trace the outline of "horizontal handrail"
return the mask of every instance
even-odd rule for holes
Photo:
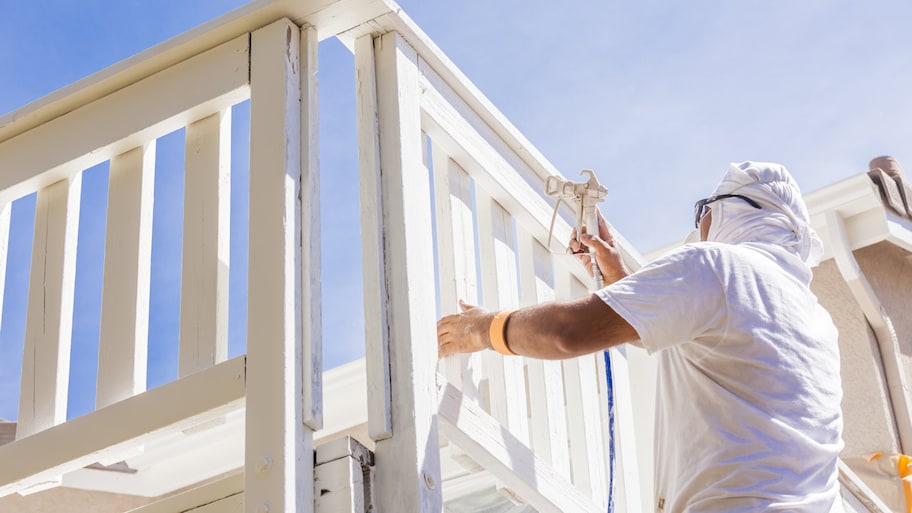
[[[118,453],[126,453],[159,437],[191,428],[244,406],[246,378],[246,358],[241,356],[217,365],[209,369],[162,386],[0,447],[0,462],[16,462],[0,465],[0,497],[18,492],[70,471],[79,469],[103,459],[117,458]]]

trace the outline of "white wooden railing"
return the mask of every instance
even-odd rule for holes
[[[0,493],[27,492],[60,484],[60,475],[97,462],[110,463],[127,458],[148,443],[216,421],[246,405],[246,459],[250,467],[244,488],[248,503],[268,504],[293,512],[301,499],[312,505],[312,464],[303,456],[312,452],[312,432],[321,426],[321,385],[319,279],[319,245],[301,245],[301,240],[319,240],[318,172],[316,150],[316,31],[281,19],[150,73],[122,88],[85,101],[77,97],[108,87],[103,76],[97,84],[73,94],[75,103],[62,114],[31,128],[26,115],[3,128],[20,131],[0,141],[0,200],[6,205],[35,191],[37,201],[16,442],[0,447]],[[178,129],[185,129],[185,191],[178,379],[146,392],[147,377],[152,205],[156,139]],[[110,164],[96,403],[96,411],[66,422],[81,182],[83,170],[108,160]],[[231,107],[250,99],[250,185],[247,354],[227,361],[229,200]],[[213,465],[197,481],[230,470]],[[1,234],[6,241],[9,216]]]
[[[433,417],[437,412],[440,432],[457,449],[453,453],[493,473],[507,493],[543,511],[605,511],[612,483],[609,397],[604,356],[597,354],[561,362],[509,357],[490,352],[446,359],[435,376],[435,321],[440,315],[458,311],[457,299],[499,310],[586,294],[588,278],[579,264],[565,254],[553,256],[547,237],[553,204],[543,193],[545,177],[558,174],[456,70],[405,21],[397,17],[379,25],[392,31],[381,36],[366,34],[354,40],[358,86],[365,294],[372,437],[378,441],[378,478],[404,475],[406,468],[382,469],[387,436],[394,435],[389,454],[417,453],[424,473],[434,472],[433,456],[425,452],[434,434]],[[560,218],[555,232],[559,241],[567,241],[571,228]],[[408,422],[410,440],[399,438],[393,427]],[[415,495],[433,496],[431,486]]]
[[[440,315],[456,311],[458,298],[496,309],[586,294],[587,276],[570,256],[553,256],[546,243],[552,204],[542,193],[543,180],[556,172],[393,3],[356,0],[283,2],[263,0],[65,92],[0,127],[0,241],[8,239],[10,203],[37,192],[37,208],[16,442],[0,446],[0,496],[59,485],[61,475],[93,463],[117,462],[170,434],[201,429],[244,407],[244,511],[313,511],[313,432],[322,426],[322,405],[316,68],[318,39],[338,35],[355,53],[357,89],[369,434],[376,446],[374,495],[378,511],[442,511],[440,435],[448,441],[447,456],[477,464],[495,476],[503,492],[542,511],[605,511],[614,478],[610,455],[613,443],[627,477],[619,502],[637,501],[634,458],[625,457],[622,440],[631,443],[633,430],[621,421],[610,439],[606,364],[601,354],[556,363],[484,353],[437,362],[435,324]],[[177,380],[147,391],[152,185],[156,139],[183,127],[186,140],[180,343]],[[85,169],[106,161],[111,162],[95,412],[65,420],[81,177]],[[227,361],[228,187],[231,107],[250,99],[250,187],[247,346],[244,355]],[[630,408],[621,353],[613,357],[616,408]],[[566,241],[571,227],[559,217],[555,240]],[[212,467],[198,481],[227,470]]]

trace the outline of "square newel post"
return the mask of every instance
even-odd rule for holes
[[[319,224],[317,196],[316,80],[316,32],[311,28],[301,29],[285,18],[251,33],[250,195],[245,480],[245,513],[302,513],[313,512],[313,430],[320,428],[320,391],[319,288],[312,285],[319,273],[319,259],[312,256],[319,248]]]
[[[358,102],[359,159],[361,178],[362,226],[365,291],[365,315],[369,418],[369,431],[376,444],[376,491],[377,511],[442,512],[436,390],[436,325],[432,225],[429,177],[422,160],[422,138],[420,118],[417,54],[397,32],[376,37],[365,35],[356,42],[355,53]]]

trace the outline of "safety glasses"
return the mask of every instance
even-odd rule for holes
[[[699,228],[700,222],[708,211],[707,206],[712,203],[721,200],[729,198],[738,198],[745,201],[754,208],[761,209],[761,205],[754,200],[745,196],[736,194],[722,194],[697,201],[695,204],[694,219],[695,228]]]

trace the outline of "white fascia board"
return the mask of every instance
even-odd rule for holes
[[[844,221],[851,250],[857,250],[886,240],[912,253],[912,221],[894,214],[884,203],[880,192],[867,173],[861,173],[826,187],[805,195],[805,199],[811,219],[812,226],[824,242],[824,253],[822,260],[833,258],[826,213],[836,211]]]

